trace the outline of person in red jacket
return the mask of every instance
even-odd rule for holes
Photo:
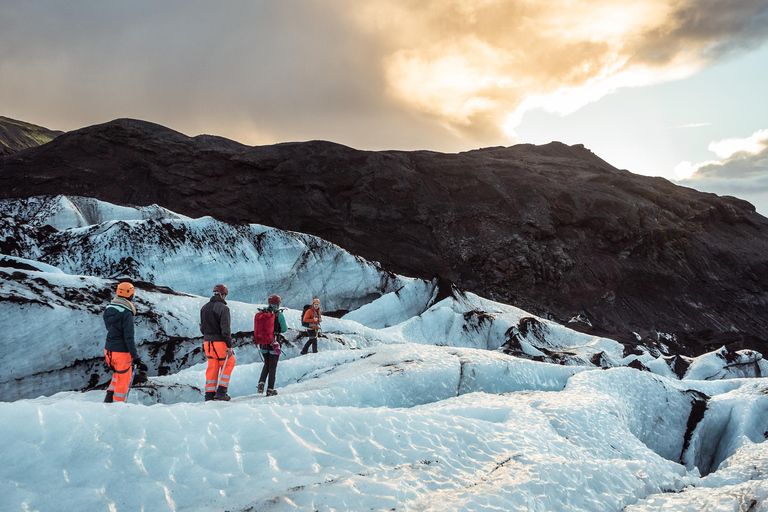
[[[268,298],[268,308],[259,311],[273,314],[273,338],[274,342],[269,345],[257,345],[262,357],[264,363],[258,384],[257,390],[259,394],[264,392],[265,384],[267,388],[266,396],[273,396],[278,394],[275,389],[276,375],[276,369],[279,359],[281,353],[279,339],[281,333],[287,332],[287,324],[280,308],[282,298],[278,295],[274,294]],[[256,330],[254,334],[256,337]]]
[[[216,400],[230,401],[230,397],[227,393],[232,371],[235,365],[235,359],[231,341],[230,312],[225,299],[228,293],[226,286],[222,284],[216,284],[213,290],[213,295],[208,303],[204,305],[200,312],[201,318],[200,327],[204,340],[204,348],[208,363],[206,372],[205,391],[205,401]]]
[[[320,307],[320,300],[316,298],[312,302],[312,307],[306,311],[303,318],[303,322],[309,324],[310,326],[308,330],[309,339],[305,344],[301,352],[302,356],[303,355],[308,353],[308,349],[311,345],[313,353],[317,353],[317,343],[322,317]]]
[[[107,335],[104,352],[106,360],[113,374],[104,402],[108,403],[117,402],[125,402],[132,382],[133,366],[141,363],[137,353],[134,337],[134,318],[137,310],[132,302],[134,295],[134,286],[128,282],[120,282],[116,290],[116,296],[106,308],[103,317],[107,331]]]

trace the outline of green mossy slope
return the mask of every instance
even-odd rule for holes
[[[0,155],[9,155],[28,148],[36,147],[51,141],[56,137],[65,132],[59,131],[55,131],[42,127],[28,123],[0,116]]]

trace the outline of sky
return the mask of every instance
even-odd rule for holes
[[[192,1],[134,2],[4,0],[0,28],[0,114],[54,129],[71,130],[125,116],[152,121],[192,136],[206,132],[254,145],[317,139],[330,140],[360,149],[425,149],[452,152],[491,146],[557,141],[584,145],[611,164],[639,174],[661,176],[698,189],[745,198],[768,216],[768,102],[764,101],[768,71],[768,1],[760,0],[717,1],[713,0],[393,0]]]

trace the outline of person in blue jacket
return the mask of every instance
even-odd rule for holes
[[[134,334],[134,318],[136,314],[136,309],[132,301],[134,294],[134,286],[128,282],[121,282],[116,288],[116,296],[107,307],[103,316],[107,332],[105,347],[105,358],[113,374],[104,402],[125,402],[132,380],[133,366],[141,364],[135,345]]]

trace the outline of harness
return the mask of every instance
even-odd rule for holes
[[[227,358],[221,358],[218,353],[215,347],[214,342],[210,341],[206,341],[206,343],[209,343],[210,348],[214,353],[216,355],[216,359],[219,361],[223,361]],[[212,357],[206,357],[209,359],[215,359]]]
[[[112,351],[107,351],[108,365],[110,370],[115,373],[118,374],[122,374],[128,372],[131,368],[130,364],[126,369],[121,371],[116,369],[116,368],[112,363]]]

